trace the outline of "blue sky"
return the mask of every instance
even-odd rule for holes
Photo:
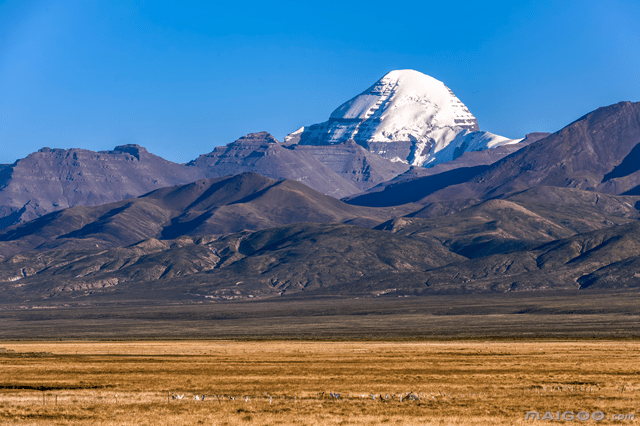
[[[248,133],[265,130],[280,139],[301,126],[324,121],[335,107],[369,87],[389,70],[412,68],[445,82],[477,118],[481,129],[513,138],[535,131],[555,131],[595,108],[625,100],[640,101],[640,2],[621,0],[470,2],[341,1],[219,2],[0,0],[0,163],[9,163],[43,147],[107,150],[124,143],[137,143],[170,161],[185,162]]]

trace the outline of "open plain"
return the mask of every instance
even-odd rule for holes
[[[142,300],[114,304],[2,305],[0,315],[0,424],[204,425],[284,425],[291,424],[332,425],[391,424],[404,425],[497,425],[532,424],[524,415],[536,410],[542,419],[547,412],[555,418],[567,412],[604,413],[608,418],[597,424],[633,424],[640,396],[639,294],[629,291],[613,292],[577,291],[551,293],[519,293],[417,297],[277,299],[250,302],[149,304]],[[613,420],[620,414],[626,420]]]
[[[561,416],[567,412],[605,413],[606,418],[597,424],[633,424],[640,395],[640,342],[618,340],[590,340],[394,341],[157,341],[46,341],[2,342],[0,388],[0,420],[1,424],[158,425],[232,425],[241,424],[274,425],[304,424],[313,425],[513,425],[545,422],[525,420],[526,412],[533,411]]]

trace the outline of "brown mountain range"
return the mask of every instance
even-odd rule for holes
[[[146,149],[136,145],[119,146],[112,151],[96,152],[80,149],[43,149],[9,165],[0,165],[0,229],[37,218],[51,212],[74,206],[93,206],[140,196],[158,188],[188,183],[205,178],[216,178],[254,171],[268,178],[296,180],[322,193],[338,198],[359,193],[406,171],[409,166],[403,163],[394,163],[368,151],[354,143],[339,144],[333,147],[308,147],[283,145],[265,131],[248,135],[184,165],[167,161],[150,153]]]
[[[344,202],[318,192],[295,180],[272,180],[253,173],[204,180],[156,190],[138,198],[91,207],[79,206],[48,214],[30,222],[14,225],[0,232],[0,286],[8,302],[56,303],[70,300],[111,301],[150,298],[166,300],[222,300],[279,297],[283,295],[374,297],[464,293],[635,288],[640,286],[640,197],[636,196],[637,148],[640,138],[640,105],[627,102],[596,110],[554,134],[542,138],[492,164],[467,164],[425,176],[401,180]],[[238,150],[255,143],[259,147],[240,159],[244,165],[253,152],[273,153],[273,158],[305,150],[272,142],[256,141],[251,137],[229,150]],[[334,157],[332,174],[346,182],[339,168],[351,163]],[[200,161],[234,161],[230,151],[220,156],[201,157]],[[365,155],[358,157],[350,154],[357,165],[372,161]],[[204,170],[212,165],[182,167]]]
[[[12,226],[0,231],[0,255],[7,256],[32,250],[42,250],[66,248],[112,248],[135,243],[148,238],[175,238],[185,235],[222,235],[245,230],[258,230],[292,223],[305,222],[327,223],[332,222],[346,222],[374,226],[391,217],[408,213],[407,208],[375,209],[350,205],[320,193],[298,182],[288,180],[278,181],[253,173],[243,174],[224,178],[200,180],[190,184],[159,189],[140,197],[97,206],[78,206],[51,213],[29,222]]]

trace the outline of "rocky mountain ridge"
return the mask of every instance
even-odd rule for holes
[[[81,149],[58,149],[44,148],[10,165],[5,165],[0,171],[0,228],[35,219],[47,213],[78,205],[91,206],[138,196],[158,188],[191,182],[205,177],[201,170],[187,168],[149,153],[146,149],[137,145],[122,145],[110,151],[97,152]]]
[[[582,189],[588,191],[618,195],[632,195],[638,191],[640,173],[636,161],[640,139],[640,103],[623,102],[600,108],[582,117],[555,133],[539,140],[491,164],[457,169],[450,172],[402,180],[387,186],[381,191],[350,198],[349,202],[357,205],[384,206],[415,202],[425,205],[436,203],[462,207],[470,205],[463,200],[480,200],[505,196],[512,193],[526,190],[538,186],[547,186]]]

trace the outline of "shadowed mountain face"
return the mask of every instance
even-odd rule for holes
[[[411,237],[426,237],[436,239],[451,250],[468,258],[478,258],[500,253],[513,252],[577,234],[634,222],[640,217],[640,213],[633,207],[640,199],[639,197],[621,197],[595,194],[591,192],[564,188],[541,187],[518,193],[504,199],[495,199],[486,201],[449,215],[431,217],[431,208],[424,208],[405,217],[394,219],[380,225],[375,229],[381,229]]]
[[[607,176],[622,164],[640,141],[640,103],[624,102],[599,109],[583,117],[551,136],[528,146],[495,164],[488,171],[472,180],[469,185],[475,192],[486,194],[502,194],[517,190],[521,190],[540,185],[575,188],[594,191],[620,194],[627,190],[610,185],[601,185]],[[623,176],[608,179],[607,182],[623,179]]]
[[[204,177],[203,171],[167,161],[148,152],[142,147],[135,145],[118,146],[112,151],[96,152],[80,149],[53,149],[45,148],[0,169],[0,229],[15,224],[31,220],[50,212],[74,206],[93,206],[139,196],[155,189],[191,182]]]
[[[487,170],[489,166],[483,165],[469,167],[462,167],[444,172],[413,179],[403,179],[385,186],[381,185],[382,190],[369,192],[344,199],[348,204],[363,206],[379,207],[396,206],[411,203],[417,203],[432,194],[438,191],[460,183],[464,183]]]
[[[434,176],[455,170],[458,170],[466,175],[466,170],[485,170],[476,166],[488,166],[528,145],[551,135],[550,133],[530,133],[522,141],[517,144],[499,146],[495,148],[477,151],[466,152],[452,161],[441,163],[429,168],[417,167],[411,167],[405,172],[375,186],[368,190],[367,193],[372,193],[381,191],[391,185],[421,177]],[[365,194],[359,194],[346,199],[354,199]],[[450,173],[442,176],[455,176],[455,173]]]
[[[142,197],[93,207],[79,206],[52,213],[27,223],[8,228],[0,232],[0,254],[4,256],[34,249],[40,250],[58,248],[116,247],[135,243],[146,238],[175,238],[182,235],[222,235],[247,229],[255,230],[299,222],[350,222],[374,226],[395,215],[409,213],[407,210],[383,210],[351,206],[331,197],[319,193],[295,181],[277,181],[252,173],[246,173],[225,178],[201,180],[190,184],[157,190]]]
[[[459,200],[483,200],[539,186],[563,187],[616,194],[634,195],[640,172],[633,166],[640,137],[640,103],[621,102],[617,104],[599,109],[583,117],[554,134],[537,141],[490,165],[457,169],[458,173],[451,171],[401,182],[388,186],[377,194],[365,194],[348,201],[353,204],[366,205],[388,206],[409,201],[427,205],[435,203],[456,204],[463,207],[470,205]]]

